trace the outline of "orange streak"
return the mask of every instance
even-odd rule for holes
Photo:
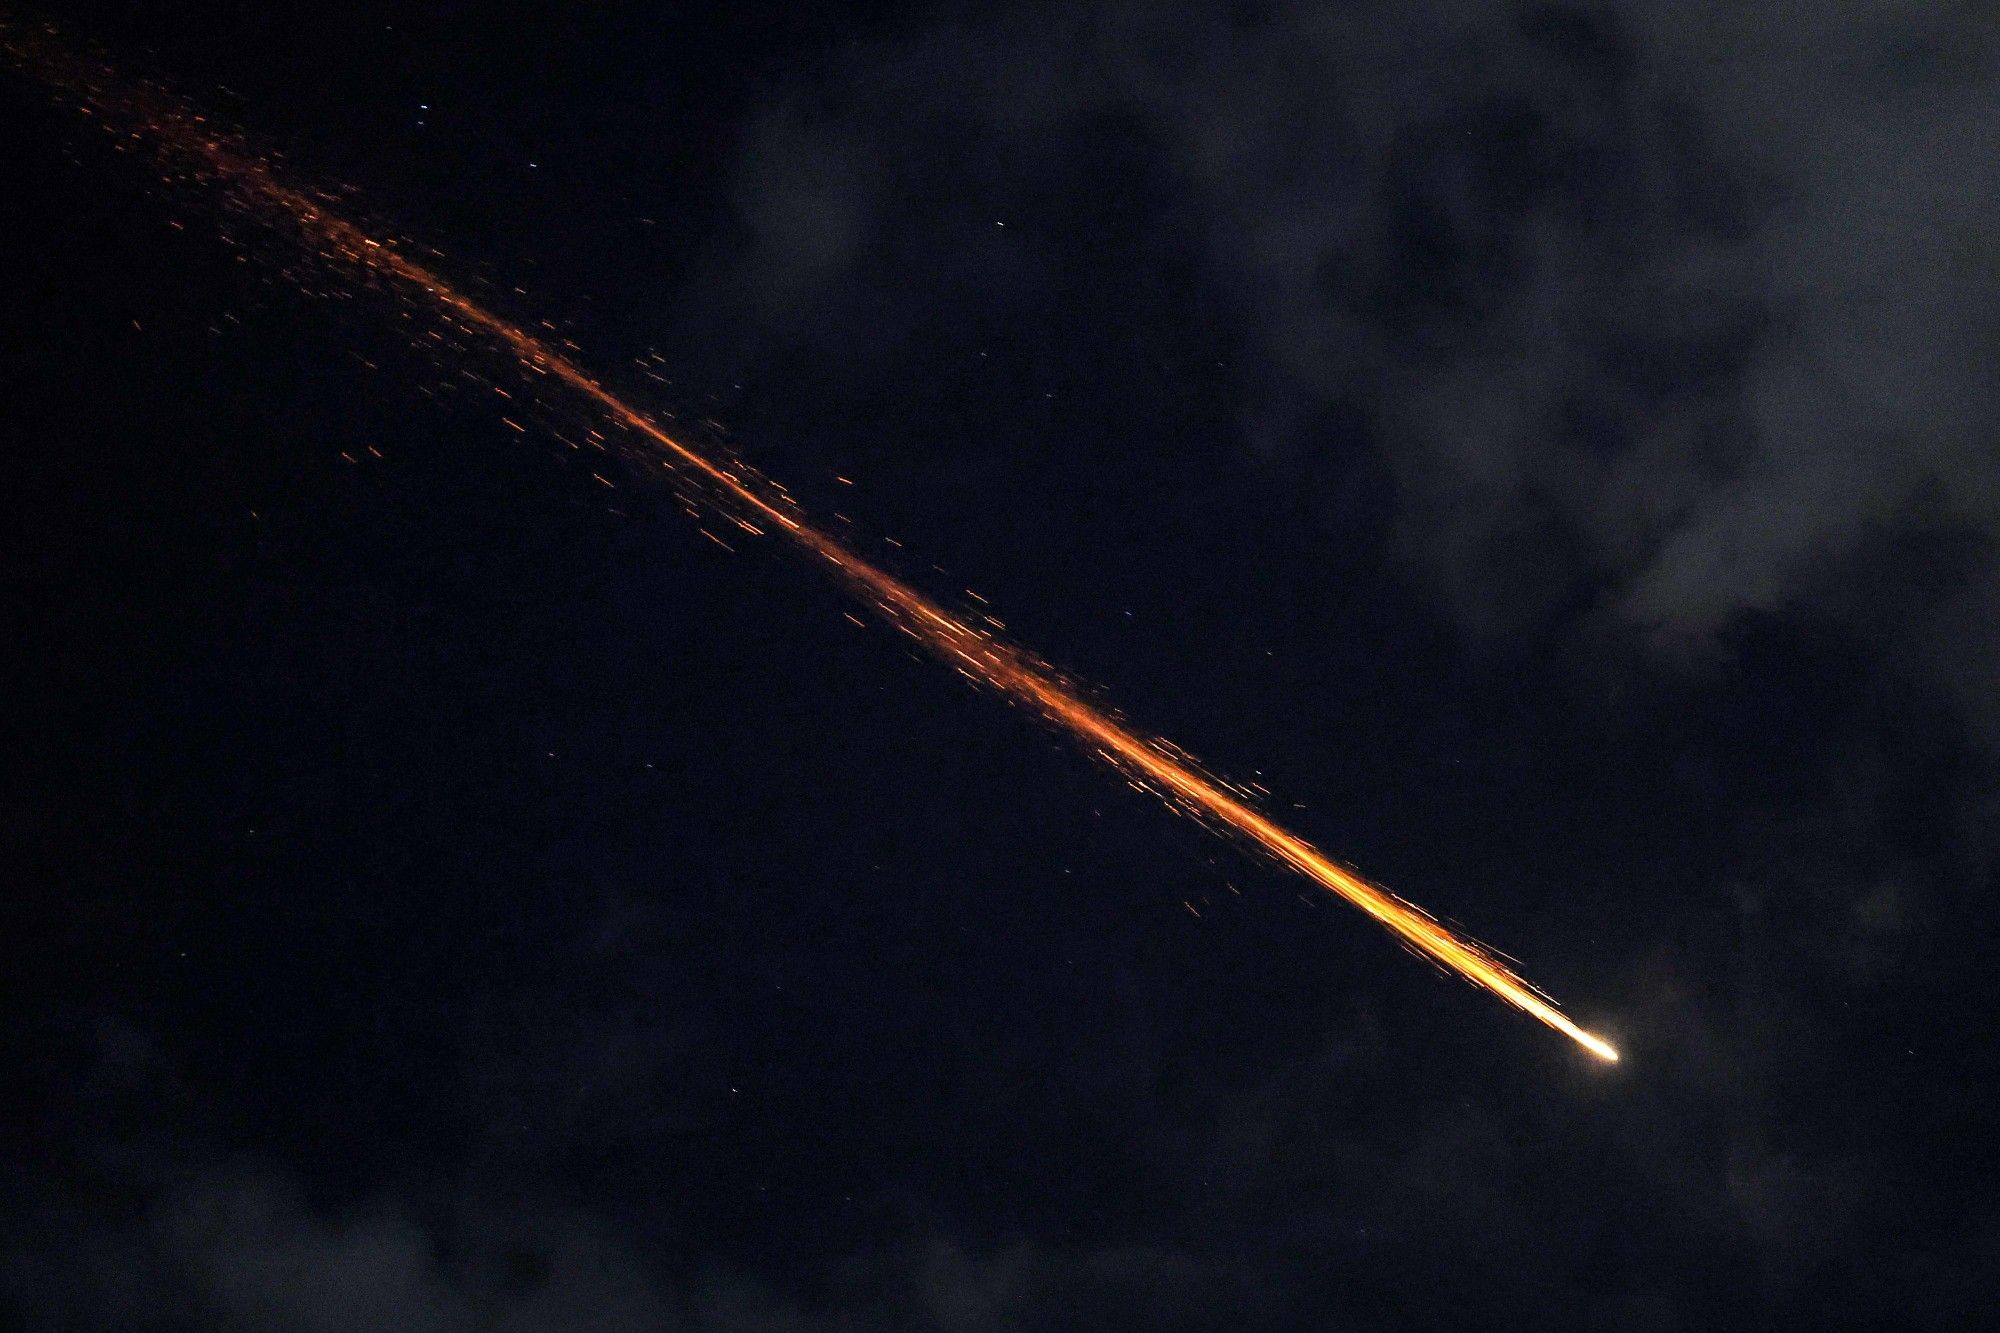
[[[1145,737],[1087,698],[1051,666],[991,631],[958,615],[825,532],[777,485],[746,465],[712,456],[676,438],[549,343],[465,295],[433,270],[332,212],[312,196],[276,179],[269,166],[155,90],[122,88],[115,103],[105,89],[118,86],[111,72],[17,37],[5,46],[18,64],[93,102],[93,114],[121,107],[137,117],[160,150],[194,161],[235,190],[238,198],[283,218],[302,232],[308,248],[422,295],[455,330],[482,335],[514,358],[524,371],[553,378],[638,442],[633,457],[651,460],[699,486],[706,498],[741,526],[756,532],[748,517],[765,520],[887,622],[970,679],[1039,714],[1084,748],[1175,809],[1300,874],[1361,910],[1421,954],[1571,1038],[1599,1059],[1617,1061],[1616,1049],[1570,1020],[1548,999],[1477,943],[1456,935],[1420,909],[1338,865],[1305,840],[1269,819],[1224,781],[1208,774],[1164,740]]]

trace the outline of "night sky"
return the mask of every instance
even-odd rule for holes
[[[104,3],[37,11],[283,154],[291,180],[350,187],[356,215],[427,244],[513,318],[547,321],[622,393],[718,437],[899,573],[946,598],[976,590],[1015,636],[1226,774],[1265,785],[1289,827],[1499,949],[1625,1055],[1615,1067],[1406,954],[1354,910],[1163,811],[1032,718],[964,685],[768,541],[719,550],[662,487],[598,485],[589,462],[484,397],[436,392],[459,362],[415,356],[395,302],[307,296],[283,277],[289,243],[151,170],[30,79],[0,71],[0,551],[8,632],[0,975],[0,1326],[68,1333],[829,1333],[833,1330],[1971,1329],[2000,1276],[2000,212],[2000,14],[1988,0],[1505,3],[662,4]]]

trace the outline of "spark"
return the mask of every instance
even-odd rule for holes
[[[126,84],[101,63],[72,53],[47,29],[38,34],[10,28],[0,16],[0,44],[17,67],[82,100],[85,113],[125,141],[148,140],[162,159],[223,190],[235,204],[302,241],[306,250],[423,305],[446,328],[502,352],[524,373],[554,381],[603,428],[587,432],[640,468],[666,472],[725,520],[753,535],[775,530],[798,552],[847,589],[861,605],[968,680],[1039,716],[1136,787],[1256,855],[1285,867],[1358,909],[1420,955],[1567,1036],[1601,1061],[1619,1060],[1614,1046],[1584,1029],[1491,951],[1447,928],[1422,909],[1363,878],[1255,808],[1253,791],[1213,775],[1171,741],[1146,735],[1032,652],[1002,637],[990,615],[960,615],[827,532],[776,482],[724,453],[688,443],[605,385],[555,344],[480,303],[392,238],[377,237],[332,208],[323,197],[281,180],[269,160],[155,87]],[[722,538],[702,527],[701,535],[731,550]],[[441,344],[441,330],[432,328],[425,337]],[[507,426],[525,433],[524,425],[507,416]]]

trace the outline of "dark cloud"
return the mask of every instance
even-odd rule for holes
[[[1482,642],[1584,621],[1700,657],[1746,612],[1828,616],[1889,651],[1989,727],[1996,524],[1994,314],[2000,267],[1984,216],[1996,188],[1991,122],[2000,58],[1978,5],[1731,6],[1725,14],[1672,5],[1098,5],[956,22],[835,58],[754,128],[737,186],[747,248],[699,310],[758,310],[742,356],[792,348],[834,377],[868,377],[872,350],[923,336],[932,311],[994,320],[1078,279],[1079,261],[1170,274],[1179,255],[1199,277],[1180,316],[1228,325],[1241,441],[1256,453],[1382,472],[1393,486],[1398,544],[1453,617]],[[1957,541],[1955,573],[1853,593],[1856,564],[1881,569],[1899,545]]]
[[[312,1206],[285,1173],[265,1166],[190,1164],[188,1180],[147,1203],[138,1219],[123,1228],[42,1215],[31,1219],[40,1233],[8,1255],[10,1286],[29,1329],[285,1329],[332,1333],[393,1327],[425,1333],[478,1329],[541,1333],[588,1329],[651,1330],[684,1326],[653,1273],[625,1249],[580,1218],[513,1215],[483,1228],[476,1219],[456,1218],[448,1227],[420,1221],[391,1199],[334,1212]]]
[[[122,1023],[101,1021],[63,1045],[76,1068],[66,1130],[49,1145],[49,1158],[0,1215],[0,1292],[28,1330],[243,1329],[335,1333],[393,1328],[419,1333],[565,1333],[569,1330],[776,1329],[807,1326],[779,1317],[706,1318],[703,1307],[714,1302],[745,1309],[760,1298],[754,1285],[683,1273],[673,1283],[598,1220],[558,1206],[501,1205],[464,1191],[353,1188],[313,1191],[294,1172],[268,1159],[229,1151],[202,1121],[195,1099],[148,1040]]]

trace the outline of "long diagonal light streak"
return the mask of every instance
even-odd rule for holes
[[[400,292],[456,331],[501,351],[524,371],[554,382],[615,436],[616,450],[641,467],[665,471],[716,511],[751,533],[776,532],[885,621],[970,680],[1031,711],[1141,788],[1252,852],[1279,863],[1356,907],[1421,955],[1561,1032],[1603,1061],[1617,1061],[1616,1048],[1574,1022],[1494,954],[1444,926],[1421,909],[1353,873],[1255,808],[1248,793],[1207,772],[1167,740],[1145,735],[1088,696],[1050,665],[970,616],[958,613],[863,556],[821,527],[776,483],[738,460],[688,444],[606,386],[557,346],[487,307],[397,246],[331,210],[325,200],[279,179],[269,161],[155,88],[125,84],[98,63],[72,54],[49,36],[10,30],[0,14],[0,45],[18,66],[73,96],[123,140],[142,140],[164,159],[225,190],[237,205],[294,234],[321,258]]]

